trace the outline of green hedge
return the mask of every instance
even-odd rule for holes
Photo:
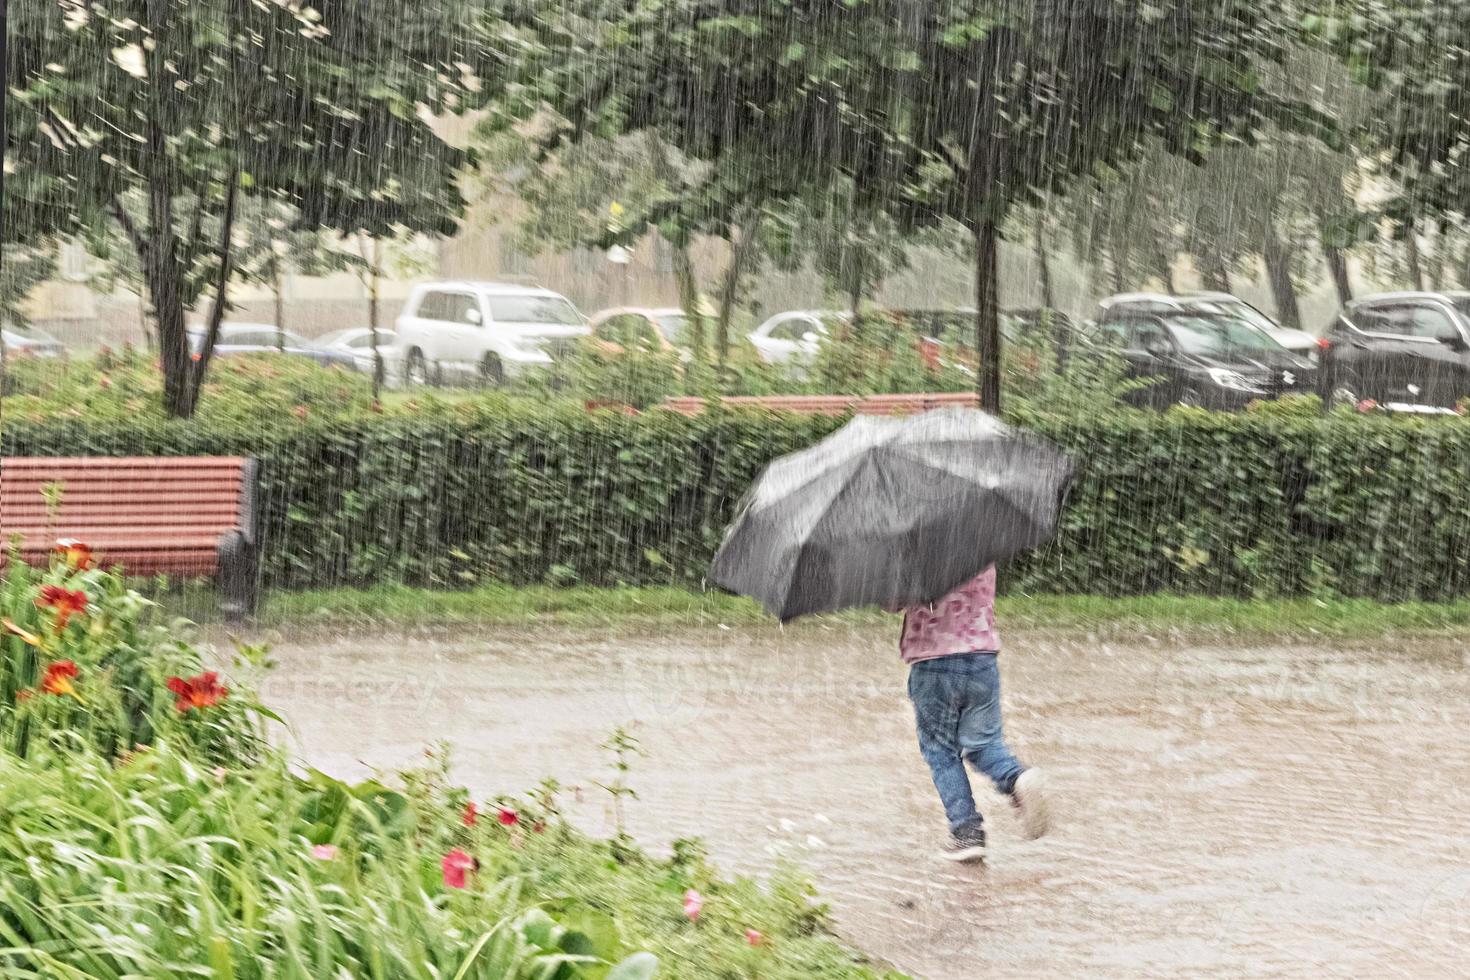
[[[691,420],[657,411],[634,417],[517,402],[486,400],[390,415],[364,414],[349,421],[284,418],[277,422],[162,423],[152,420],[6,419],[0,442],[4,454],[250,454],[263,459],[267,583],[287,587],[396,582],[452,586],[491,579],[520,583],[698,583],[738,499],[768,459],[812,443],[840,421],[724,412]],[[1082,461],[1081,474],[1057,542],[1010,569],[1010,586],[1029,590],[1125,594],[1162,590],[1227,595],[1294,595],[1333,592],[1391,600],[1440,598],[1465,594],[1470,577],[1469,424],[1456,419],[1405,419],[1340,413],[1326,419],[1280,411],[1226,415],[1178,410],[1164,415],[1101,410],[1081,419],[1032,415],[1016,420],[1054,439]]]

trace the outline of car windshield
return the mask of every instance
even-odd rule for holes
[[[1163,321],[1182,349],[1187,353],[1206,356],[1221,356],[1239,353],[1267,353],[1285,350],[1274,338],[1253,324],[1240,319],[1189,314],[1163,316]]]
[[[688,324],[688,318],[682,313],[675,314],[663,314],[656,317],[659,328],[669,342],[677,344],[683,341],[687,332]]]
[[[512,323],[528,323],[575,326],[583,322],[576,309],[567,301],[559,297],[512,295],[510,296],[489,296],[489,307],[492,319],[497,322]]]
[[[1191,311],[1241,320],[1258,328],[1267,331],[1277,329],[1278,325],[1268,317],[1247,303],[1240,301],[1208,300],[1191,303]]]

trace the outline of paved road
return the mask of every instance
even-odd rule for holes
[[[844,938],[918,976],[1464,976],[1470,961],[1470,660],[1458,647],[1370,645],[1347,652],[1323,648],[1198,645],[1141,637],[1125,645],[1066,635],[1012,635],[1002,656],[1009,737],[1021,758],[1048,769],[1065,810],[1053,836],[1024,842],[1008,809],[987,787],[980,795],[993,842],[986,868],[956,868],[930,857],[943,817],[917,750],[892,640],[843,626],[812,625],[790,630],[699,628],[617,636],[545,628],[321,637],[277,646],[281,669],[265,693],[295,723],[306,758],[343,776],[412,762],[436,738],[453,743],[458,776],[484,795],[525,790],[546,774],[583,788],[573,816],[591,831],[609,830],[608,807],[592,781],[609,774],[599,743],[616,724],[631,724],[648,751],[631,778],[642,799],[629,809],[630,830],[651,847],[681,836],[702,836],[725,867],[758,873],[786,854],[812,872]]]

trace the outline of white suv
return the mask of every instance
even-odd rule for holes
[[[555,358],[567,353],[589,332],[585,319],[568,299],[550,290],[517,285],[482,282],[436,282],[415,287],[396,323],[397,346],[407,384],[422,385],[457,377],[475,377],[494,386],[527,370],[550,366]]]

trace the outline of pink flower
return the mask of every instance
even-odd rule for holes
[[[476,825],[478,820],[478,813],[476,804],[472,801],[467,803],[462,816],[462,824],[467,827],[472,827]]]
[[[703,896],[696,890],[691,888],[684,893],[683,900],[683,913],[692,921],[697,921],[702,909],[704,901]]]
[[[337,857],[339,850],[337,846],[330,844],[318,844],[313,847],[311,853],[313,858],[320,861],[330,861]]]
[[[504,808],[498,809],[498,821],[503,826],[509,827],[517,825],[519,821],[518,813],[514,809]]]
[[[764,942],[764,937],[762,933],[752,928],[747,928],[744,935],[747,942],[750,946],[761,946]]]
[[[1367,413],[1372,411],[1377,407],[1377,403],[1372,399],[1363,399],[1357,403],[1356,408],[1359,413]]]
[[[468,874],[476,868],[476,860],[460,848],[455,848],[448,852],[442,860],[441,864],[444,883],[446,887],[460,889],[466,887]]]

